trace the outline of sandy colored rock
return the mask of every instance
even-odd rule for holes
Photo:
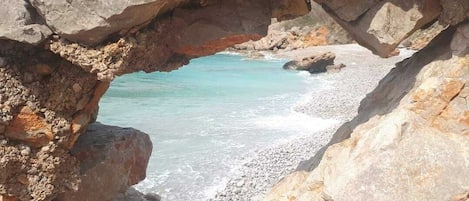
[[[318,166],[304,177],[304,174],[293,174],[279,183],[266,198],[266,200],[428,200],[452,200],[457,197],[463,197],[468,189],[469,167],[466,162],[469,156],[469,140],[468,136],[469,124],[466,120],[469,106],[466,101],[461,100],[466,98],[467,82],[469,80],[468,55],[459,55],[451,49],[448,41],[462,37],[460,31],[467,28],[468,24],[460,26],[458,32],[453,28],[445,31],[420,52],[411,58],[400,63],[381,81],[379,86],[362,101],[357,118],[337,131]]]
[[[94,201],[111,200],[120,193],[124,193],[130,186],[135,184],[144,179],[146,175],[146,169],[150,155],[152,151],[152,144],[148,135],[137,130],[103,125],[97,123],[90,125],[86,133],[82,134],[71,151],[74,156],[80,161],[80,175],[81,183],[77,192],[69,191],[59,195],[57,201],[72,201],[81,200]]]
[[[66,190],[75,189],[79,183],[77,176],[79,172],[78,165],[76,159],[70,156],[69,151],[55,145],[50,144],[40,148],[31,148],[23,144],[19,144],[0,136],[0,168],[2,172],[0,176],[0,194],[10,198],[17,198],[22,201],[32,200],[43,201],[47,201],[51,200],[59,193]]]
[[[401,44],[407,48],[415,50],[419,50],[423,48],[428,45],[428,43],[446,28],[446,27],[440,24],[440,22],[435,22],[430,26],[423,29],[420,29],[415,32],[401,43]]]
[[[313,46],[339,44],[353,43],[351,37],[322,9],[320,5],[314,2],[311,2],[311,11],[305,16],[286,21],[281,21],[273,20],[271,25],[269,26],[267,35],[261,39],[256,41],[249,41],[235,46],[228,50],[241,51],[251,51],[254,55],[256,50],[268,51],[300,49]]]

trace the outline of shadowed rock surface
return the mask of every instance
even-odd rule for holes
[[[71,150],[72,156],[76,157],[80,163],[80,187],[77,192],[68,191],[61,194],[57,197],[56,201],[69,201],[78,200],[95,201],[110,200],[114,199],[117,194],[126,192],[129,187],[144,179],[146,175],[146,169],[152,150],[152,144],[148,135],[137,130],[129,128],[122,128],[110,126],[106,126],[98,123],[95,123],[90,125],[85,133],[81,135]]]

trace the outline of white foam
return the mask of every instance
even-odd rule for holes
[[[268,51],[263,51],[261,52],[264,56],[264,60],[273,61],[285,61],[285,59],[277,57],[272,53]]]
[[[228,55],[242,55],[238,52],[234,51],[220,51],[222,52],[218,52],[215,54]]]
[[[327,128],[333,125],[339,121],[332,119],[324,119],[310,116],[299,112],[292,111],[286,115],[273,115],[262,117],[257,118],[252,121],[255,125],[261,128],[268,129],[272,129],[289,131],[293,130],[307,133],[316,132]]]

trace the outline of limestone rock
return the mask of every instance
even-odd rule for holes
[[[295,70],[301,70],[308,71],[311,73],[315,73],[326,72],[327,70],[326,66],[334,65],[335,54],[331,52],[327,52],[322,54],[314,55],[310,57],[304,58],[300,60],[295,60],[287,62],[283,67],[284,69]]]
[[[183,0],[170,1],[168,0],[159,1],[153,0],[136,0],[132,1],[122,0],[102,0],[98,1],[88,0],[73,1],[61,0],[31,0],[32,4],[44,18],[47,23],[54,32],[67,39],[89,45],[95,45],[105,39],[111,34],[118,32],[127,33],[125,32],[134,27],[148,22],[154,18],[159,14],[163,13],[187,1]]]
[[[52,34],[51,30],[42,22],[40,17],[36,14],[34,9],[26,1],[12,0],[3,0],[0,9],[0,13],[3,15],[0,19],[0,39],[6,39],[15,40],[21,42],[33,44],[37,44],[41,42],[45,39]]]
[[[0,100],[1,104],[0,111],[0,123],[5,128],[0,130],[0,134],[4,134],[10,139],[25,143],[33,147],[39,148],[46,145],[53,140],[65,148],[71,147],[76,138],[83,131],[87,124],[91,121],[99,100],[108,87],[110,83],[97,81],[96,75],[85,72],[79,67],[44,49],[13,41],[1,40],[0,57],[5,59],[6,65],[0,67],[0,86],[6,86],[0,88]],[[81,86],[78,92],[72,88],[77,85]]]
[[[420,28],[436,19],[439,15],[441,11],[440,5],[438,0],[390,0],[388,1],[382,1],[371,7],[356,20],[352,23],[348,21],[340,16],[345,11],[335,10],[335,12],[329,12],[342,27],[350,33],[358,43],[366,47],[382,57],[388,57],[396,54],[395,49],[399,43],[415,31]]]
[[[61,40],[54,40],[50,46],[51,51],[81,67],[86,71],[96,73],[99,80],[110,81],[116,76],[142,70],[146,72],[175,70],[188,62],[190,58],[213,54],[235,44],[252,39],[258,39],[265,35],[270,19],[269,1],[252,1],[248,2],[230,1],[219,1],[219,3],[196,9],[178,8],[169,16],[161,17],[135,36],[124,37],[115,42],[91,48]]]
[[[310,172],[300,171],[284,179],[269,193],[265,200],[383,200],[457,200],[467,195],[469,168],[467,161],[469,157],[469,106],[467,100],[467,93],[469,85],[469,54],[462,54],[450,46],[449,41],[460,41],[467,40],[464,31],[469,25],[465,24],[459,27],[457,32],[454,27],[444,31],[420,52],[398,64],[396,68],[380,82],[379,86],[362,101],[358,116],[337,131],[318,166]],[[468,50],[464,42],[461,49]]]
[[[322,9],[320,5],[314,2],[311,2],[311,11],[305,16],[286,21],[281,21],[273,20],[271,25],[269,26],[267,35],[261,39],[256,41],[250,41],[236,45],[229,50],[240,51],[253,51],[266,50],[299,49],[313,46],[339,44],[352,43],[352,39],[348,33],[344,30]]]
[[[130,186],[135,184],[144,179],[146,175],[146,169],[152,149],[152,144],[148,135],[136,130],[128,128],[122,128],[102,125],[98,123],[90,125],[86,133],[82,134],[70,152],[80,161],[81,184],[76,192],[69,191],[59,195],[57,201],[73,201],[77,200],[98,201],[113,200],[117,194],[125,192]]]
[[[50,201],[59,193],[68,190],[76,188],[79,182],[77,176],[79,172],[77,161],[74,157],[70,156],[69,151],[62,148],[56,145],[52,144],[47,145],[40,148],[32,148],[26,145],[11,141],[0,135],[0,169],[2,173],[0,175],[0,196],[3,200],[12,201],[22,200]]]
[[[76,42],[87,45],[96,45],[106,39],[112,34],[117,34],[121,36],[135,32],[140,28],[145,26],[157,16],[164,14],[182,5],[193,4],[210,7],[222,1],[160,0],[138,0],[134,1],[122,0],[103,0],[99,1],[87,0],[74,1],[62,0],[31,0],[32,4],[44,18],[48,25],[54,32],[67,39]],[[305,14],[309,11],[307,1],[303,0],[277,1],[271,1],[276,4],[272,6],[273,11],[270,10],[270,1],[265,0],[261,1],[241,1],[242,3],[232,8],[239,11],[239,5],[247,5],[247,6],[261,2],[264,6],[257,10],[260,17],[268,17],[273,16],[284,19],[299,16]],[[234,19],[222,10],[213,10],[209,12],[204,13],[208,15]],[[228,28],[233,27],[226,23],[218,23],[217,25],[224,25]],[[262,20],[262,18],[252,17],[250,21]],[[223,5],[229,5],[234,1],[224,1]],[[249,23],[243,27],[250,29]],[[237,18],[242,18],[246,15],[238,15]],[[206,18],[213,20],[219,20],[216,18]],[[192,12],[197,13],[199,9]],[[264,13],[265,9],[269,13]]]
[[[420,29],[415,32],[401,43],[404,47],[414,50],[419,50],[423,48],[428,45],[429,42],[434,38],[442,31],[446,28],[439,23],[441,22],[435,22],[430,26],[423,29]]]

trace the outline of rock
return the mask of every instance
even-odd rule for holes
[[[131,187],[125,191],[125,193],[120,194],[112,201],[160,201],[161,199],[158,195],[154,194],[156,196],[153,196],[153,194],[149,196],[137,190],[133,187]]]
[[[206,3],[208,1],[168,0],[157,1],[155,0],[138,0],[134,1],[120,0],[107,0],[97,1],[83,0],[77,1],[59,0],[55,1],[41,0],[31,0],[32,4],[37,10],[54,32],[58,34],[62,37],[72,41],[87,45],[96,45],[108,38],[112,34],[117,33],[122,36],[135,32],[140,28],[151,22],[154,18],[178,7],[186,6],[190,3],[195,4],[200,7],[212,7],[222,1],[213,1]],[[264,7],[257,11],[273,8],[272,14],[281,19],[285,19],[306,14],[309,10],[305,0],[292,0],[283,2],[271,1],[276,4],[272,6],[264,3],[270,3],[270,1],[244,1],[236,7],[230,8],[239,8],[240,5],[247,5],[259,2],[263,2]],[[219,17],[227,17],[231,18],[230,13],[223,13],[219,12],[218,16],[215,12],[206,12],[207,15],[216,15]],[[259,12],[259,16],[271,17],[271,12],[267,13]],[[228,5],[231,1],[224,1],[222,5]],[[244,28],[249,29],[253,27],[246,24]],[[255,21],[260,18],[251,18],[251,21]],[[241,15],[237,18],[247,17],[246,15]],[[209,18],[213,20],[219,20],[216,18]],[[199,11],[193,10],[194,14]],[[60,10],[60,12],[55,11]]]
[[[0,166],[2,173],[0,176],[0,195],[4,195],[2,200],[35,200],[39,201],[52,200],[57,193],[76,188],[79,182],[77,175],[79,171],[76,159],[70,156],[69,151],[62,148],[56,145],[47,145],[48,151],[43,151],[42,149],[32,148],[28,151],[29,147],[23,144],[17,142],[13,142],[7,139],[2,139],[0,145]]]
[[[300,60],[296,60],[287,62],[283,67],[284,69],[293,70],[301,70],[308,71],[311,73],[316,73],[325,72],[327,71],[326,67],[332,65],[334,65],[335,54],[331,52],[327,52],[322,54],[314,55],[310,57],[304,58]]]
[[[272,1],[273,4],[272,17],[275,18],[280,21],[285,20],[291,19],[307,14],[309,11],[310,6],[309,5],[310,2],[306,0],[291,0],[287,1]]]
[[[8,39],[31,44],[37,44],[41,42],[51,35],[52,31],[45,25],[32,7],[27,1],[9,0],[4,0],[0,9],[0,13],[2,13],[2,17],[0,20],[0,39]]]
[[[435,22],[430,26],[424,29],[420,29],[415,32],[401,43],[404,47],[414,50],[419,50],[423,48],[428,45],[429,42],[434,38],[442,31],[446,28],[439,23],[441,22]]]
[[[213,54],[235,44],[244,42],[253,39],[258,39],[264,36],[270,20],[270,0],[260,1],[220,1],[216,4],[196,9],[182,8],[175,9],[171,14],[160,17],[135,37],[131,36],[124,37],[117,41],[92,48],[83,46],[58,39],[53,41],[50,46],[51,51],[59,55],[71,62],[81,67],[86,71],[97,75],[99,80],[110,82],[116,76],[132,72],[141,71],[149,72],[158,71],[169,71],[174,70],[188,63],[189,59],[202,56]]]
[[[235,45],[232,49],[236,51],[241,50],[250,50],[257,51],[261,50],[266,51],[276,51],[280,49],[299,49],[314,46],[336,44],[344,44],[351,43],[353,40],[317,3],[311,2],[311,11],[306,16],[286,21],[279,22],[274,20],[269,27],[267,36],[257,41],[249,41],[241,44]]]
[[[169,1],[139,0],[135,1],[45,0],[15,1],[6,0],[0,11],[4,16],[0,21],[0,123],[0,194],[24,200],[53,200],[59,192],[76,190],[78,183],[78,164],[70,152],[77,139],[96,118],[98,103],[114,77],[137,71],[170,71],[179,68],[193,58],[212,54],[234,44],[261,38],[265,34],[272,12],[281,19],[303,13],[306,1],[237,0]],[[328,199],[369,195],[358,187],[372,187],[395,190],[400,188],[388,184],[400,184],[406,191],[393,191],[412,198],[414,186],[432,199],[441,199],[444,194],[458,199],[466,193],[455,185],[468,186],[461,179],[466,178],[467,166],[460,161],[466,161],[467,133],[467,78],[459,75],[467,69],[467,25],[463,26],[468,16],[467,2],[463,0],[420,0],[358,1],[334,0],[329,4],[322,0],[324,8],[363,45],[382,56],[391,56],[399,42],[416,30],[436,20],[449,25],[446,35],[458,25],[459,29],[449,45],[450,37],[428,46],[421,54],[401,64],[374,93],[362,103],[361,115],[341,129],[331,142],[336,143],[348,138],[354,128],[352,138],[331,148],[326,157],[309,181],[322,181],[308,187],[308,191],[326,191],[320,194],[310,193]],[[133,161],[121,166],[108,166],[98,173],[83,175],[84,183],[77,194],[85,194],[99,200],[108,200],[125,191],[130,184],[142,179],[143,175],[132,172],[119,172]],[[272,49],[293,49],[301,44],[293,42],[304,33],[302,29],[296,29],[274,42]],[[101,146],[102,154],[114,153],[115,162],[133,157],[130,152],[118,152],[122,147]],[[94,171],[107,164],[91,164],[108,158],[95,153],[93,162],[82,162],[83,171]],[[413,187],[395,177],[401,173],[416,181]],[[314,31],[324,40],[327,30],[318,28]],[[426,177],[439,179],[435,186],[426,183]],[[442,149],[453,155],[446,156],[444,167],[442,162]],[[429,174],[415,178],[421,169],[428,170]],[[326,167],[331,171],[327,178],[322,177]],[[381,200],[402,198],[393,194]],[[130,143],[138,141],[139,137],[132,139],[122,138]],[[442,178],[435,176],[435,170],[441,170]],[[362,171],[364,175],[342,175]],[[30,153],[23,152],[25,146],[32,148]],[[383,169],[383,163],[395,168]],[[79,153],[88,153],[94,150],[83,150]],[[121,178],[110,174],[124,174]],[[94,194],[105,193],[102,198]],[[64,199],[74,199],[71,194]],[[52,35],[50,28],[59,35]],[[388,178],[387,183],[380,176]]]
[[[0,136],[6,142],[0,146],[2,150],[17,150],[16,145],[29,145],[32,153],[24,157],[19,150],[10,155],[1,155],[2,163],[0,167],[0,194],[7,194],[23,200],[51,200],[61,191],[73,189],[78,176],[75,171],[78,167],[69,151],[77,139],[96,118],[99,100],[109,86],[110,82],[115,76],[137,71],[170,71],[187,64],[190,58],[212,54],[234,44],[261,37],[267,30],[273,8],[270,0],[254,1],[243,0],[239,1],[191,1],[177,9],[171,4],[181,1],[151,1],[167,4],[157,12],[146,12],[152,3],[135,5],[144,1],[103,1],[97,2],[85,0],[71,1],[48,1],[34,0],[34,9],[21,1],[6,1],[8,5],[1,8],[11,11],[19,2],[32,13],[39,12],[38,21],[45,22],[59,34],[48,38],[47,43],[41,43],[42,39],[33,41],[24,41],[20,38],[1,37],[0,42],[0,120]],[[30,186],[25,186],[15,181],[9,182],[5,180],[28,171],[38,175],[28,175]],[[37,24],[29,14],[20,12],[19,15],[8,15],[19,21],[26,20],[29,26]],[[141,24],[133,24],[148,15],[156,15],[166,13]],[[40,160],[22,159],[35,157],[39,151],[44,158]],[[9,30],[10,24],[1,24],[1,31]],[[54,167],[48,172],[43,173],[43,168]],[[61,166],[56,165],[57,160],[61,160]],[[98,21],[90,20],[99,15]],[[130,6],[123,9],[122,3]],[[165,10],[178,10],[173,12],[165,12]],[[53,12],[57,10],[64,11],[63,13]],[[113,30],[118,26],[122,30]],[[39,166],[39,170],[30,170]],[[16,29],[24,27],[15,25]],[[14,164],[7,167],[3,164]],[[125,27],[132,26],[129,31]],[[64,166],[62,162],[70,163]],[[79,41],[74,42],[67,39]]]
[[[18,201],[18,199],[13,197],[11,197],[0,195],[0,201]]]
[[[116,197],[119,193],[123,193],[132,185],[137,183],[145,178],[147,165],[152,149],[152,144],[148,135],[133,129],[107,126],[97,123],[90,125],[86,133],[82,134],[71,151],[74,156],[80,161],[81,183],[77,192],[70,191],[60,194],[57,198],[58,201],[80,200],[95,201],[110,200]]]
[[[112,201],[161,201],[161,196],[158,195],[154,193],[151,193],[145,194],[139,191],[133,187],[131,187],[125,191],[125,193],[120,194]]]
[[[311,172],[300,170],[281,181],[267,196],[265,200],[288,200],[293,197],[297,200],[448,200],[465,196],[469,180],[469,165],[466,161],[469,155],[468,149],[469,145],[469,113],[466,92],[469,86],[469,54],[461,55],[459,50],[452,48],[449,41],[466,39],[464,31],[469,24],[459,25],[458,32],[453,28],[447,29],[432,41],[428,46],[412,57],[399,63],[361,103],[358,116],[337,131],[325,152],[320,151],[315,159],[320,159],[322,152],[324,154],[319,164],[313,164]]]
[[[120,0],[106,0],[96,1],[84,0],[78,1],[56,0],[52,1],[44,0],[31,0],[32,4],[37,10],[54,32],[69,40],[78,42],[88,45],[95,45],[105,39],[111,34],[118,32],[128,31],[133,27],[147,23],[158,15],[172,9],[181,4],[187,2],[182,0],[171,1],[141,0],[132,1]]]
[[[336,64],[334,65],[327,65],[326,68],[327,72],[328,72],[332,73],[341,71],[342,67],[343,68],[347,66],[343,64]]]
[[[377,4],[377,3],[383,1],[381,0],[316,0],[317,3],[323,4],[342,19],[346,21],[353,21],[355,20],[364,13]]]
[[[5,136],[11,139],[27,142],[29,146],[36,147],[41,147],[47,145],[54,137],[52,129],[45,119],[39,115],[33,112],[30,107],[24,106],[26,107],[21,108],[19,114],[12,119],[9,124],[6,128],[5,132]]]
[[[369,1],[364,1],[365,8],[371,5],[373,6],[367,8],[365,13],[359,15],[361,16],[352,23],[348,22],[351,18],[340,16],[345,14],[347,9],[337,9],[329,12],[340,25],[346,30],[353,35],[354,39],[360,44],[368,48],[380,56],[385,57],[394,56],[395,50],[399,43],[410,35],[415,31],[436,19],[439,15],[441,11],[440,1],[436,0],[414,0],[410,1],[404,0],[393,0],[376,2],[371,0]],[[336,0],[334,5],[346,4],[350,1]],[[330,4],[324,1],[320,1],[326,6]]]
[[[146,199],[149,201],[161,201],[161,196],[158,195],[154,193],[147,193],[149,194],[145,194],[144,198],[145,196],[145,200]]]
[[[440,3],[442,7],[442,12],[439,19],[440,23],[447,25],[455,25],[469,18],[469,2],[464,0],[444,0],[446,1],[441,1]]]

